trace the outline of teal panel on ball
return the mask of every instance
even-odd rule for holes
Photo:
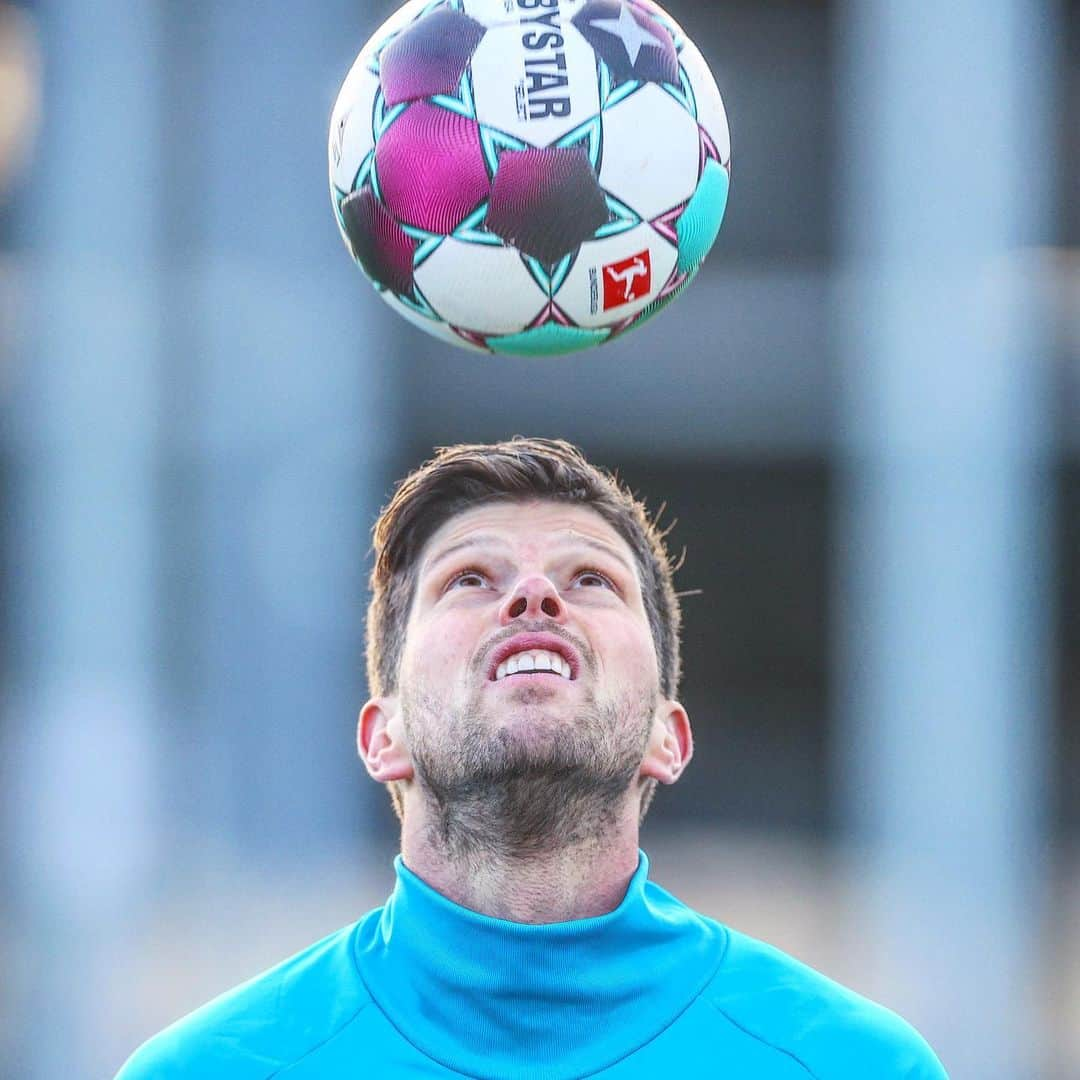
[[[569,327],[556,323],[547,323],[541,326],[517,334],[498,337],[488,337],[487,342],[489,347],[497,352],[523,356],[546,356],[572,352],[601,344],[609,335],[609,331]]]
[[[712,247],[717,237],[724,217],[729,192],[729,178],[726,169],[710,157],[706,163],[704,172],[696,190],[679,219],[677,225],[679,256],[678,268],[681,273],[688,272],[700,264]]]

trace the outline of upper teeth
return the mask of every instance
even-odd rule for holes
[[[513,655],[498,665],[495,675],[497,681],[517,672],[540,671],[550,671],[569,680],[571,676],[570,664],[558,654],[545,650],[531,650]]]

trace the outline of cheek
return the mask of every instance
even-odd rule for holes
[[[606,641],[607,647],[602,650],[601,661],[604,667],[623,678],[638,682],[644,675],[652,681],[659,676],[652,637],[647,627],[629,626],[621,622],[600,632],[599,640]]]
[[[464,620],[455,619],[445,622],[433,622],[427,625],[415,625],[410,629],[403,670],[405,677],[415,685],[447,686],[466,677],[475,648],[476,642]]]

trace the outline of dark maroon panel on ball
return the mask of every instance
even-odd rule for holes
[[[574,24],[611,71],[616,84],[632,80],[679,85],[678,55],[670,34],[664,26],[644,9],[612,0],[591,0],[572,18]]]
[[[416,244],[401,228],[388,211],[375,197],[369,187],[346,196],[341,205],[341,214],[354,256],[374,281],[402,295],[411,292],[413,281],[413,257]]]
[[[440,94],[451,95],[456,93],[467,64],[485,32],[483,25],[460,12],[448,9],[439,9],[421,18],[392,41],[380,54],[380,79],[385,98],[390,106]]]
[[[488,197],[489,182],[477,123],[455,112],[426,102],[410,105],[390,126],[378,141],[375,158],[379,188],[386,204],[399,221],[439,234],[449,234]]]
[[[548,148],[504,152],[500,156],[485,223],[487,228],[520,250],[548,266],[575,250],[609,220],[607,205],[584,147]]]

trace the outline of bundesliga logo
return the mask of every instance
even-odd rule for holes
[[[608,310],[647,296],[651,290],[651,262],[650,253],[648,249],[623,260],[604,266],[603,271],[604,299],[604,311]]]

